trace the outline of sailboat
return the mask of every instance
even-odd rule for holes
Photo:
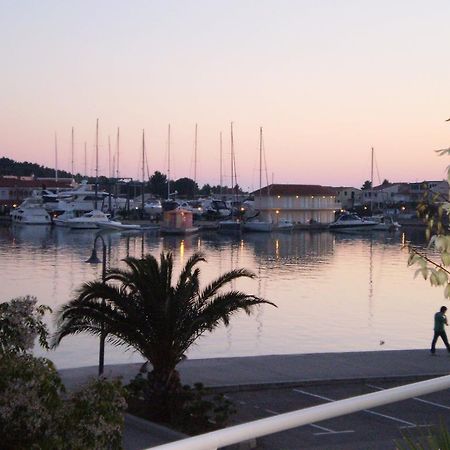
[[[283,230],[287,230],[288,231],[293,229],[293,223],[285,219],[281,219],[274,223],[271,217],[267,220],[263,220],[258,218],[253,218],[245,222],[244,226],[244,230],[248,231],[261,232],[270,232],[276,230],[280,231]],[[259,172],[260,170],[259,179],[259,206],[261,210],[262,204],[262,171],[263,149],[263,130],[260,126],[259,153]],[[267,199],[269,193],[267,188]]]
[[[267,232],[271,232],[273,229],[273,224],[271,220],[262,220],[258,218],[253,218],[245,222],[244,226],[244,230],[248,231]],[[260,127],[259,152],[259,205],[261,209],[262,203],[262,127]]]
[[[233,216],[234,212],[234,208],[232,211],[231,218],[226,220],[219,221],[219,231],[228,232],[242,232],[242,222],[237,218]],[[237,184],[236,177],[235,157],[234,152],[234,142],[233,127],[233,123],[231,123],[231,185],[234,195],[235,183]]]

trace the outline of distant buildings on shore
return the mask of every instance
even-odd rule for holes
[[[254,199],[254,208],[260,212],[260,217],[265,220],[269,219],[278,220],[284,219],[299,224],[326,224],[332,222],[335,218],[335,214],[341,210],[355,210],[363,213],[368,213],[388,210],[395,213],[407,211],[414,212],[418,202],[428,195],[430,200],[439,202],[448,201],[449,197],[449,183],[444,180],[426,180],[421,182],[409,183],[387,183],[364,190],[349,186],[334,187],[330,186],[295,184],[271,184],[250,194]],[[75,184],[73,179],[62,179],[25,177],[3,176],[0,180],[0,207],[18,205],[27,197],[31,196],[33,190],[44,188],[53,190],[71,188]]]

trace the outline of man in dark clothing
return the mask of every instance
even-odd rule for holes
[[[437,340],[440,336],[443,341],[449,353],[450,351],[450,347],[445,330],[445,326],[448,325],[447,319],[445,314],[448,307],[442,306],[439,312],[436,313],[434,317],[434,335],[431,346],[431,354],[435,354],[435,348]]]

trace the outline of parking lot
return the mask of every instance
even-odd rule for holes
[[[450,422],[450,391],[446,390],[420,397],[328,420],[260,438],[256,441],[259,449],[321,449],[325,450],[352,449],[396,449],[395,441],[402,440],[402,434],[426,436],[431,426],[438,426],[442,422],[448,426]],[[321,385],[293,388],[227,393],[227,397],[234,402],[237,412],[233,419],[234,424],[241,423],[347,398],[397,386],[402,383],[377,383],[371,384],[353,384]]]

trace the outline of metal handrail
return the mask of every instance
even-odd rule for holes
[[[165,450],[215,450],[221,447],[246,441],[266,435],[275,433],[348,414],[375,407],[380,406],[450,388],[450,375],[410,384],[350,398],[299,410],[242,424],[154,447],[152,449]]]

